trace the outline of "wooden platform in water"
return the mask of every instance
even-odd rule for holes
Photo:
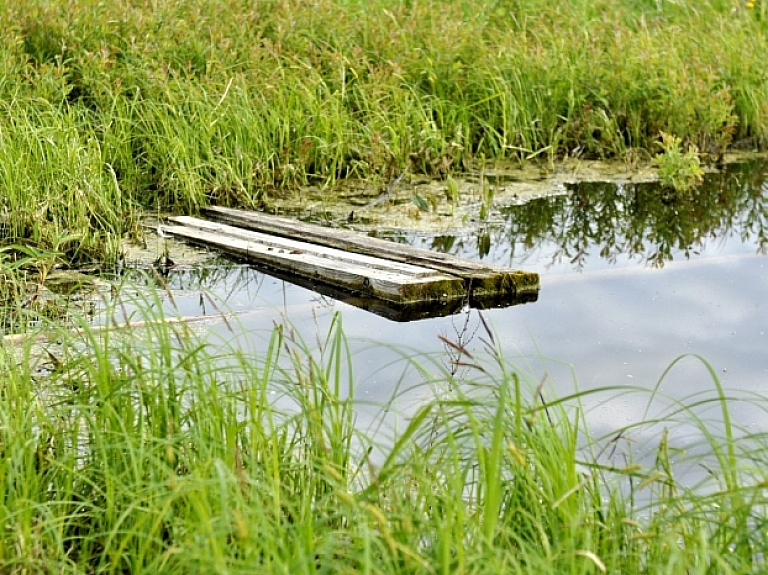
[[[216,248],[225,253],[258,265],[279,271],[283,277],[297,277],[307,282],[319,282],[354,295],[374,298],[401,305],[463,301],[482,307],[511,304],[535,300],[539,287],[539,274],[509,269],[370,237],[348,230],[328,228],[281,217],[227,208],[214,207],[204,209],[204,214],[217,222],[185,216],[169,218],[173,225],[163,226],[163,231],[192,242]]]

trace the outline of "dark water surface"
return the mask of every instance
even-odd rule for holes
[[[201,291],[206,290],[231,310],[243,312],[234,333],[219,322],[205,328],[229,343],[259,350],[274,322],[288,320],[311,346],[326,331],[335,311],[341,311],[344,330],[354,351],[355,394],[360,402],[386,403],[396,391],[417,385],[402,401],[413,402],[430,394],[401,358],[416,351],[449,365],[441,335],[460,342],[475,354],[485,347],[479,312],[493,329],[504,355],[534,383],[544,378],[554,394],[562,396],[581,390],[612,388],[607,392],[584,398],[594,432],[607,432],[643,418],[649,394],[620,392],[638,387],[652,390],[667,367],[682,354],[698,354],[708,361],[727,389],[746,400],[731,404],[738,425],[758,429],[768,420],[762,409],[768,386],[768,165],[754,162],[730,166],[725,173],[709,175],[701,188],[685,197],[662,191],[652,184],[581,183],[567,186],[569,193],[499,208],[480,234],[433,237],[420,234],[389,234],[393,240],[541,273],[542,288],[537,302],[500,309],[463,311],[452,316],[404,323],[393,322],[244,266],[231,264],[172,270],[168,278],[181,313],[192,315],[214,312]],[[662,394],[689,402],[714,392],[713,380],[703,363],[691,357],[676,365],[660,386]]]

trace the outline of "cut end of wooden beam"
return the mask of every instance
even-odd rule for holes
[[[468,291],[477,299],[486,299],[492,297],[503,299],[522,297],[526,294],[537,294],[540,289],[539,274],[525,271],[493,269],[486,273],[477,273],[465,275],[465,283]]]
[[[537,292],[540,290],[540,274],[533,272],[528,272],[520,270],[509,272],[518,294]]]

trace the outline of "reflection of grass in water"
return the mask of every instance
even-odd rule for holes
[[[250,266],[219,257],[210,257],[204,261],[193,263],[189,265],[175,265],[169,268],[142,265],[134,267],[125,266],[119,269],[115,275],[117,279],[123,279],[130,284],[141,285],[149,289],[165,289],[185,291],[189,290],[194,291],[213,290],[230,294],[249,286],[253,289],[255,271]]]
[[[577,397],[545,401],[543,389],[532,387],[497,353],[492,333],[484,332],[488,354],[481,359],[456,342],[444,340],[460,370],[418,357],[412,366],[440,392],[412,415],[406,428],[386,447],[355,429],[351,362],[339,315],[313,348],[288,326],[277,327],[257,354],[204,343],[182,324],[157,323],[157,302],[150,299],[142,307],[146,329],[116,332],[85,330],[76,335],[59,332],[60,346],[48,349],[57,361],[42,372],[29,362],[36,354],[0,354],[0,368],[6,374],[0,404],[0,503],[4,529],[0,536],[0,560],[7,571],[202,572],[494,572],[595,573],[676,572],[694,565],[717,572],[744,572],[764,566],[764,467],[768,448],[762,436],[738,437],[727,416],[728,399],[712,373],[725,427],[716,435],[694,416],[717,459],[709,483],[694,490],[684,489],[675,479],[669,440],[662,438],[655,464],[643,467],[624,457],[599,455],[597,442],[586,452],[577,449],[578,438],[586,432]],[[380,462],[370,461],[366,447],[377,445],[385,451]],[[651,502],[634,510],[632,500],[651,491]],[[689,411],[683,406],[669,420]]]

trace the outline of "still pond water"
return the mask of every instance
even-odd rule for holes
[[[375,425],[377,407],[398,396],[399,413],[407,412],[431,394],[402,356],[433,354],[447,365],[446,347],[440,336],[463,343],[474,354],[486,348],[479,313],[492,328],[506,360],[517,366],[533,386],[544,378],[551,396],[567,396],[578,390],[607,389],[582,399],[593,435],[600,436],[644,418],[649,394],[631,391],[637,388],[652,389],[675,357],[696,353],[708,361],[729,393],[742,399],[731,404],[736,423],[749,433],[766,427],[765,407],[768,379],[768,164],[752,162],[729,166],[724,173],[709,175],[702,187],[684,198],[661,191],[654,183],[567,183],[565,193],[498,207],[480,233],[445,235],[395,232],[378,234],[414,245],[541,273],[541,290],[536,302],[480,312],[466,309],[452,316],[397,323],[242,265],[210,261],[170,270],[168,280],[175,293],[175,304],[183,315],[216,313],[201,293],[205,290],[231,311],[240,312],[236,334],[215,321],[204,328],[214,337],[243,348],[261,349],[274,322],[289,321],[310,345],[325,333],[335,312],[341,312],[344,330],[353,351],[355,395],[360,404],[358,424]],[[690,356],[677,364],[659,385],[667,405],[676,399],[689,403],[714,393],[713,379],[702,362]]]

